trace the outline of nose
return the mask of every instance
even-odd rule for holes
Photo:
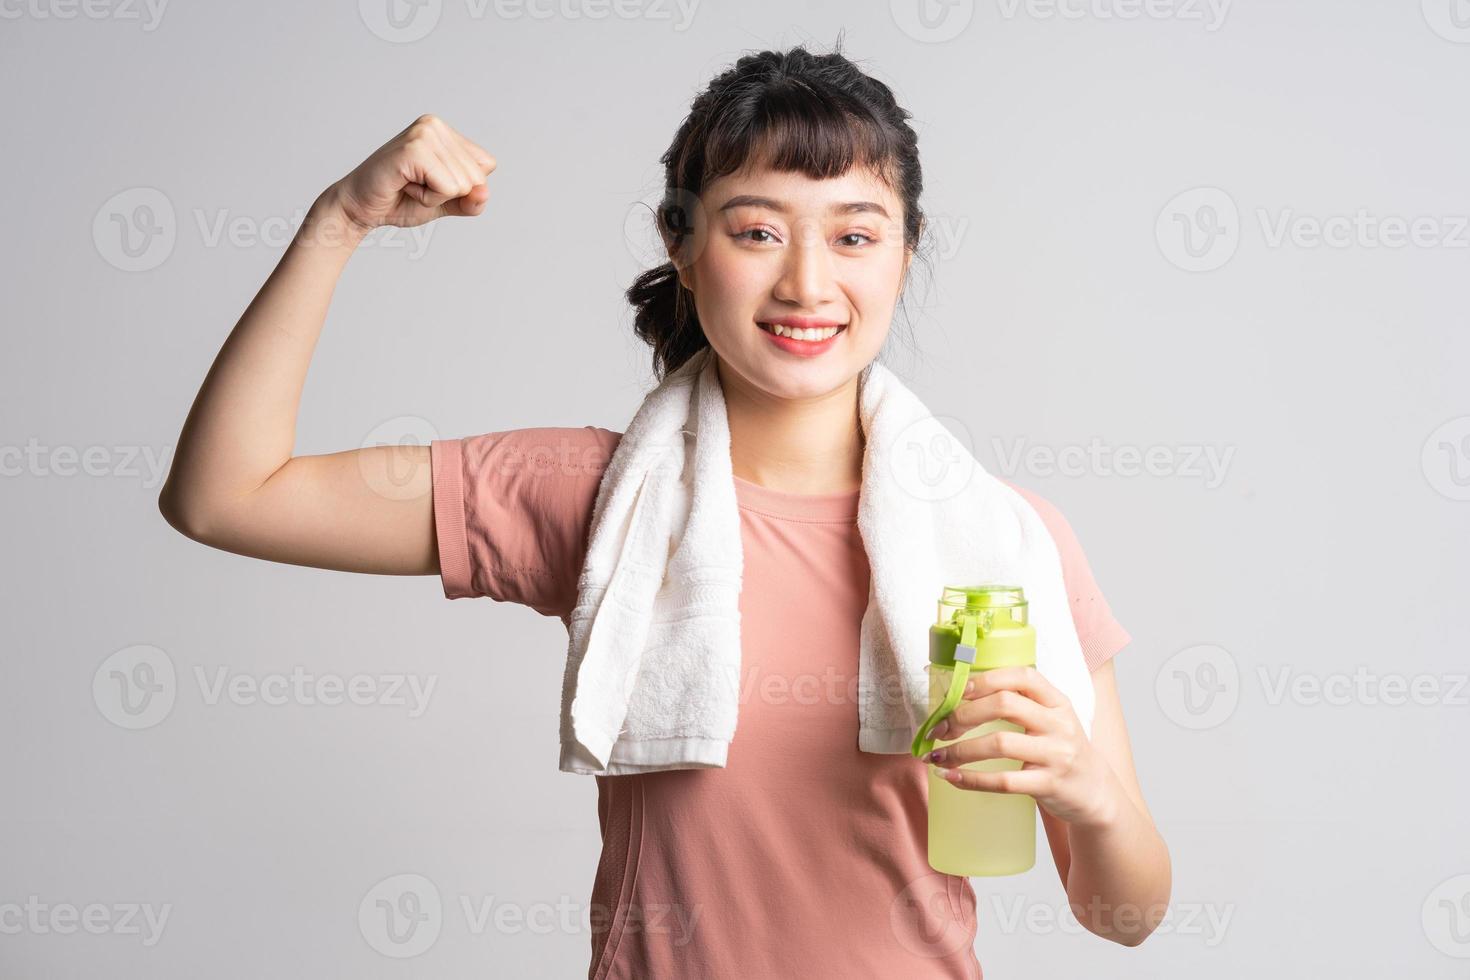
[[[773,291],[776,298],[794,305],[803,310],[814,312],[825,308],[834,297],[835,290],[832,275],[831,256],[821,232],[806,222],[797,228],[794,242],[785,252],[780,276]]]

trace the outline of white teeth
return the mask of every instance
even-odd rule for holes
[[[812,341],[824,340],[833,336],[839,331],[840,327],[808,328],[793,328],[780,324],[762,324],[768,329],[777,335],[799,340]]]

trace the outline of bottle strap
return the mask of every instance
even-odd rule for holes
[[[949,688],[943,700],[921,725],[911,745],[911,755],[921,758],[933,748],[935,740],[930,736],[931,731],[952,712],[963,696],[968,678],[975,661],[978,630],[978,615],[966,615],[961,612],[962,634],[954,654],[954,667]]]

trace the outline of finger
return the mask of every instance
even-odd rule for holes
[[[1045,792],[1050,776],[1043,770],[1010,770],[992,771],[957,769],[948,769],[941,772],[947,781],[961,789],[976,791],[1022,794],[1036,796]]]
[[[442,214],[449,216],[475,216],[482,212],[489,195],[489,189],[485,184],[475,186],[467,195],[446,202],[438,208]]]
[[[465,152],[486,177],[495,169],[497,162],[493,155],[471,140],[460,136],[458,138]]]
[[[998,759],[1012,759],[1023,763],[1048,764],[1052,758],[1049,739],[1041,736],[1007,730],[1000,730],[935,749],[931,754],[933,763],[941,767],[952,768],[971,762]]]
[[[452,140],[442,132],[436,129],[430,131],[427,136],[428,144],[450,178],[450,184],[444,189],[447,194],[446,201],[462,197],[470,191],[480,176],[473,166],[457,150]]]
[[[486,175],[495,169],[495,158],[483,147],[446,122],[440,119],[440,128],[446,140],[469,161],[473,168]]]
[[[450,130],[447,134],[441,133],[441,156],[460,178],[462,193],[440,205],[437,210],[441,216],[473,216],[482,212],[489,195],[485,172],[469,152],[463,140]]]
[[[973,700],[982,698],[1002,690],[1012,690],[1017,691],[1048,707],[1057,707],[1067,702],[1065,696],[1033,666],[1016,666],[995,668],[983,671],[975,680],[973,692],[966,696]]]
[[[957,705],[937,737],[954,738],[984,723],[998,719],[1010,721],[1031,732],[1038,733],[1049,730],[1047,709],[1034,700],[1014,690],[1002,690],[978,700],[966,700]]]
[[[445,201],[460,196],[455,191],[459,183],[439,155],[432,148],[425,146],[410,154],[405,175],[407,182],[403,189],[404,193],[426,207],[437,207]]]

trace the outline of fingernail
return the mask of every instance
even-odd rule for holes
[[[967,695],[973,694],[975,683],[972,679],[971,681],[967,681],[964,693]]]
[[[935,726],[931,733],[932,737],[941,738],[945,736],[949,728],[949,722],[946,720]]]
[[[925,756],[925,760],[931,763],[937,764],[943,760],[945,754],[943,749],[934,749]]]

